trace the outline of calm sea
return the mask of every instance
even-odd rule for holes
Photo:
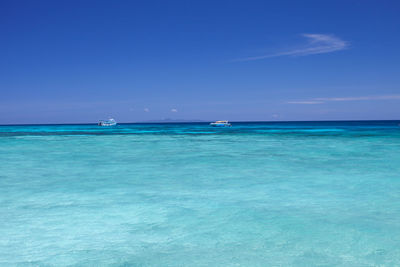
[[[110,128],[85,125],[0,126],[0,265],[5,266],[216,266],[400,266],[400,121],[366,121],[360,122],[233,123],[232,128],[213,128],[204,123],[162,124],[123,124]]]

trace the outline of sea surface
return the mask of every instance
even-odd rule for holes
[[[0,266],[400,266],[400,121],[355,121],[344,122],[232,123],[232,128],[213,128],[205,123],[159,124],[121,124],[115,127],[100,127],[96,125],[50,125],[0,126]]]

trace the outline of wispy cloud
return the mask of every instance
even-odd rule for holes
[[[309,100],[301,101],[289,101],[286,103],[291,104],[321,104],[327,102],[349,101],[363,101],[384,100],[400,100],[400,95],[377,95],[373,96],[367,96],[347,97],[340,97],[320,98],[313,98]]]
[[[323,98],[315,98],[315,100],[320,101],[357,101],[376,100],[389,100],[400,99],[400,95],[379,95],[377,96],[368,96],[350,97],[341,97]]]
[[[148,108],[144,108],[144,112],[150,112],[150,109]]]
[[[303,37],[307,39],[307,44],[302,47],[293,49],[288,51],[286,51],[270,54],[258,56],[250,57],[243,58],[234,60],[235,61],[251,61],[258,60],[275,57],[284,56],[305,56],[309,55],[318,54],[329,53],[346,49],[349,47],[349,43],[333,35],[327,34],[302,34]]]
[[[306,104],[310,105],[315,104],[321,104],[325,102],[322,101],[290,101],[286,103],[293,104]]]
[[[175,108],[171,109],[171,112],[177,112],[179,111]]]

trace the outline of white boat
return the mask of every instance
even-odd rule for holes
[[[100,120],[98,124],[100,126],[114,126],[118,123],[113,119],[111,118],[107,120]]]
[[[218,121],[210,123],[211,126],[216,127],[231,127],[231,125],[228,121],[224,120],[222,121]]]

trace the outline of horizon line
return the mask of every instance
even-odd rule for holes
[[[239,121],[228,121],[234,123],[263,123],[261,122],[269,123],[292,122],[343,122],[376,121],[400,121],[400,117],[399,119],[365,119],[357,120],[353,119],[337,120],[283,120],[265,121],[259,120],[253,121],[249,120]],[[91,123],[34,123],[12,124],[0,124],[0,128],[2,126],[36,126],[55,125],[53,126],[62,125],[97,125],[97,123],[89,122]],[[213,121],[180,121],[155,122],[143,121],[141,122],[125,122],[117,123],[117,125],[120,124],[126,125],[127,124],[183,124],[204,123],[208,123]]]

